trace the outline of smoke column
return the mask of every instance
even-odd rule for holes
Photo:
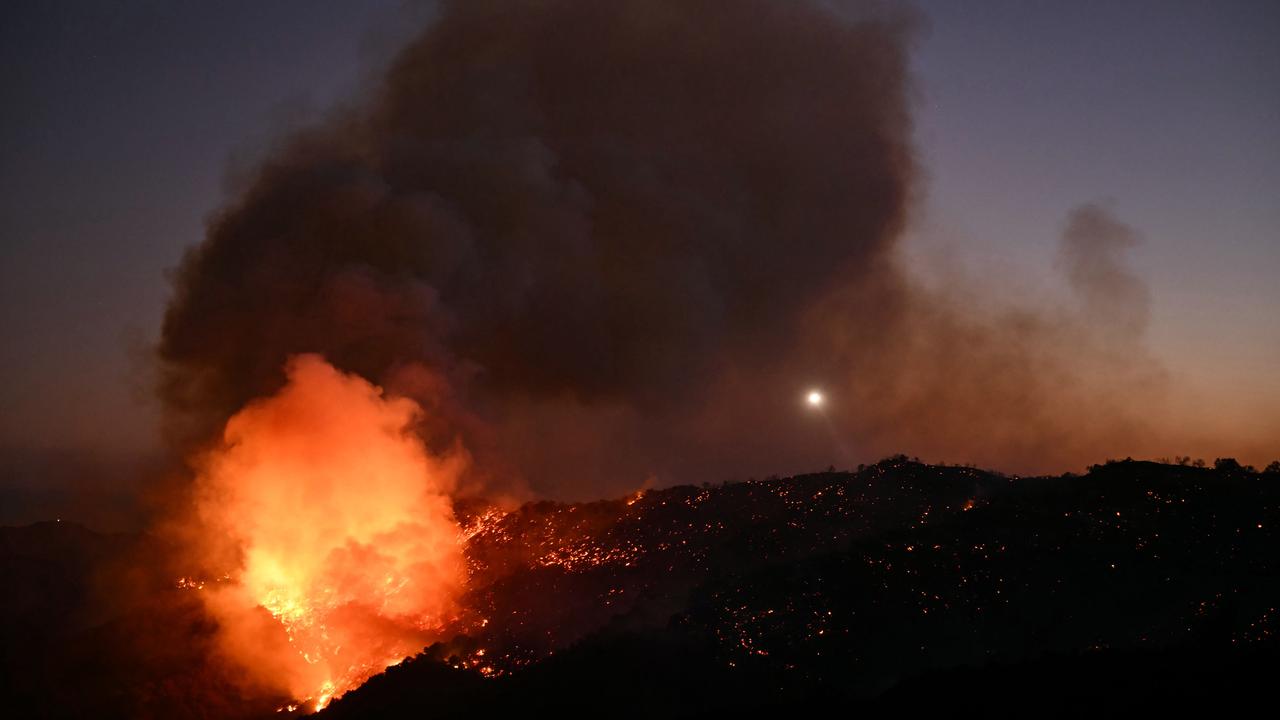
[[[460,442],[472,456],[456,493],[504,492],[580,498],[622,493],[644,482],[695,482],[804,470],[840,461],[837,443],[863,459],[901,451],[935,460],[981,463],[1017,472],[1074,469],[1108,455],[1179,450],[1157,423],[1167,381],[1141,345],[1149,296],[1123,260],[1134,234],[1101,209],[1083,208],[1064,229],[1063,268],[1078,308],[988,308],[951,289],[923,288],[903,266],[897,247],[915,191],[907,65],[914,20],[875,3],[681,0],[471,2],[444,2],[432,24],[402,51],[360,102],[286,138],[210,222],[207,237],[179,266],[158,349],[168,425],[180,449],[205,444],[239,408],[282,387],[287,357],[311,352],[422,407],[413,429],[433,453],[444,453]],[[827,415],[840,443],[798,404],[810,385],[827,390]]]
[[[462,435],[477,459],[471,481],[521,476],[539,492],[600,493],[644,478],[707,470],[730,448],[699,448],[674,422],[714,410],[719,379],[732,375],[754,385],[764,413],[793,392],[775,372],[791,350],[799,318],[822,294],[880,271],[903,220],[912,170],[905,79],[907,19],[871,8],[800,2],[645,2],[445,2],[435,22],[397,58],[365,104],[293,136],[265,161],[255,179],[211,221],[206,242],[191,251],[178,270],[160,344],[164,395],[178,442],[206,439],[243,403],[278,389],[285,358],[297,352],[319,352],[340,368],[412,395],[428,410],[422,437],[438,449]],[[730,444],[756,441],[749,430]]]

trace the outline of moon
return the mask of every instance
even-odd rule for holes
[[[805,398],[808,405],[815,408],[823,405],[825,399],[822,393],[816,389],[808,392]]]

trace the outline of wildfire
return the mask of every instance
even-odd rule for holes
[[[279,686],[315,710],[428,644],[456,611],[455,600],[465,580],[462,531],[454,519],[448,495],[461,468],[462,451],[445,458],[432,457],[409,429],[421,409],[409,400],[383,397],[381,390],[355,376],[341,374],[317,356],[299,356],[287,366],[288,383],[277,395],[250,404],[227,423],[223,445],[200,462],[198,513],[206,527],[210,552],[239,558],[238,580],[212,587],[199,580],[180,578],[179,587],[198,589],[221,626],[220,643],[226,653],[264,681]]]
[[[502,521],[508,514],[496,508],[489,508],[477,516],[463,528],[462,533],[464,539],[469,542],[478,536],[482,537],[489,536],[503,540],[510,540],[510,536],[503,532],[501,527]]]
[[[558,567],[568,572],[575,572],[583,569],[613,565],[630,566],[643,555],[644,549],[636,543],[628,542],[615,547],[604,546],[589,539],[584,539],[555,548],[536,559],[535,564],[542,567]]]

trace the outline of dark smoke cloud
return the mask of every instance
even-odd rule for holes
[[[292,137],[265,161],[253,182],[211,221],[206,240],[179,267],[158,353],[171,428],[182,447],[209,438],[236,408],[281,386],[286,357],[308,351],[420,401],[428,411],[420,432],[438,447],[460,438],[475,458],[474,483],[523,477],[536,492],[581,496],[613,493],[644,481],[697,481],[839,464],[898,450],[945,459],[1020,465],[1076,458],[1105,433],[1120,442],[1135,426],[1098,372],[1132,381],[1129,370],[1100,361],[1082,321],[1015,312],[981,317],[917,287],[898,267],[894,251],[914,189],[906,60],[913,19],[874,5],[771,1],[469,2],[445,2],[435,22],[395,60],[366,104]],[[1064,248],[1068,275],[1088,307],[1106,310],[1131,332],[1147,312],[1110,313],[1147,297],[1115,259],[1132,233],[1087,209],[1072,220]],[[829,414],[804,417],[796,400],[809,383],[830,389]]]
[[[278,387],[286,355],[320,351],[342,368],[388,383],[409,363],[429,368],[509,438],[541,431],[520,419],[537,417],[594,424],[598,412],[655,428],[706,403],[705,388],[730,360],[765,368],[786,350],[801,312],[831,287],[855,281],[887,253],[903,220],[911,172],[904,76],[907,23],[901,17],[868,11],[842,20],[817,4],[781,2],[447,2],[437,22],[393,63],[369,107],[297,136],[267,161],[250,189],[212,220],[207,240],[183,261],[162,332],[163,394],[188,435],[203,436],[245,402]]]

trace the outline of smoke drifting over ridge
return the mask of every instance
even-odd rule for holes
[[[1129,454],[1150,429],[1126,408],[1161,394],[1161,377],[1136,346],[1147,295],[1116,257],[1129,236],[1098,210],[1081,210],[1066,233],[1066,270],[1087,311],[1121,319],[1128,337],[1104,337],[1078,316],[1016,312],[982,315],[915,284],[894,255],[914,191],[907,64],[912,18],[876,6],[799,2],[445,2],[436,21],[397,58],[365,105],[297,134],[266,160],[252,184],[212,220],[207,238],[180,266],[159,349],[164,399],[179,443],[206,441],[244,403],[279,389],[288,357],[310,352],[417,402],[425,410],[417,430],[435,451],[460,441],[474,459],[462,486],[507,488],[520,477],[537,493],[576,496],[611,494],[653,477],[663,483],[798,470],[901,450],[938,460],[982,462],[1017,471],[1074,466],[1110,453]],[[798,394],[811,383],[825,387],[832,402],[823,418],[799,415]]]
[[[900,274],[902,305],[878,344],[861,349],[838,343],[844,366],[856,368],[847,379],[846,392],[859,409],[875,409],[844,419],[845,427],[856,428],[872,448],[909,448],[926,458],[971,463],[1023,472],[1072,470],[1103,458],[1172,452],[1166,443],[1186,442],[1186,435],[1174,429],[1166,415],[1169,386],[1167,373],[1148,351],[1145,340],[1149,295],[1146,286],[1130,272],[1121,252],[1136,243],[1136,233],[1099,205],[1083,205],[1070,212],[1060,240],[1061,267],[1075,300],[1074,306],[1057,308],[1002,302],[997,296],[1003,280],[990,277],[947,285],[940,289],[927,288],[906,273]],[[827,320],[854,312],[851,304],[837,304],[825,310]]]

